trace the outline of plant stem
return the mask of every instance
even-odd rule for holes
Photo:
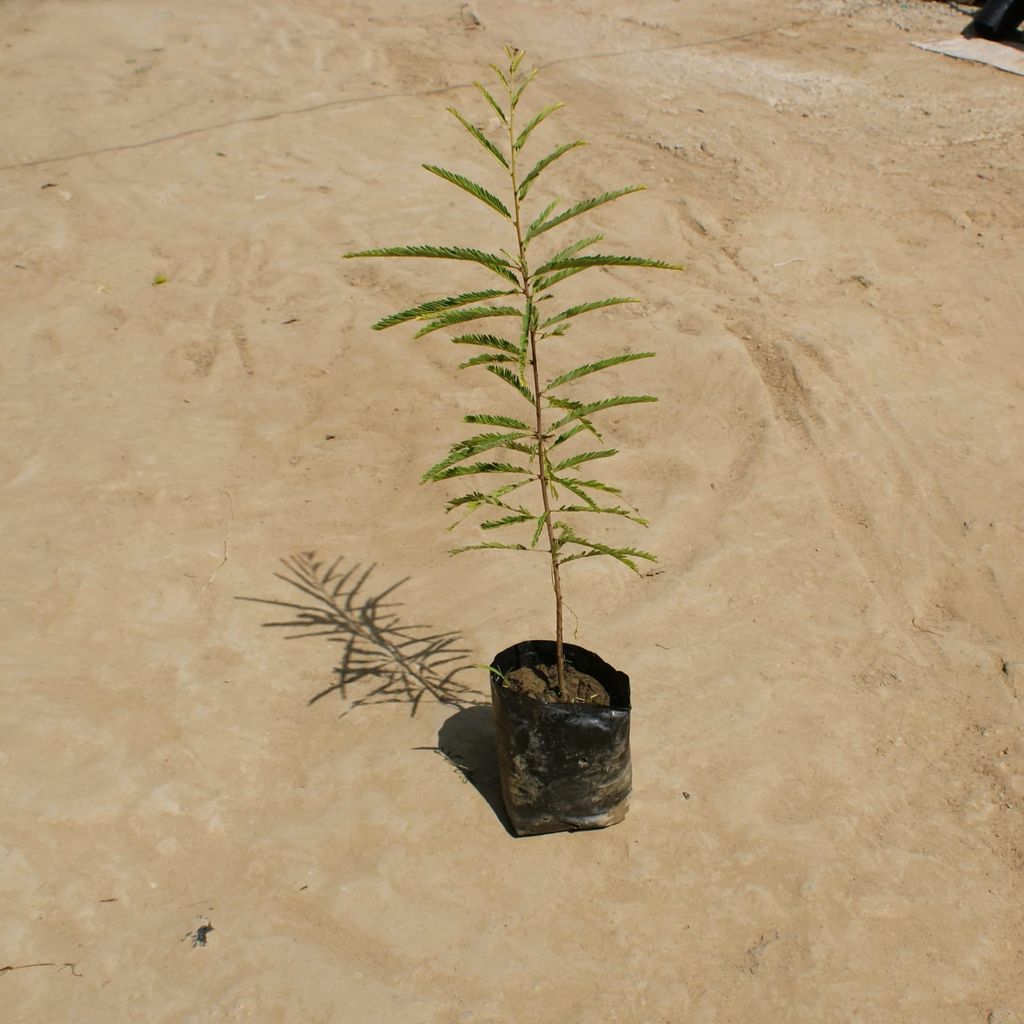
[[[532,285],[526,258],[526,244],[523,237],[518,188],[514,125],[515,113],[512,101],[514,90],[514,72],[510,66],[509,77],[509,107],[508,124],[511,185],[514,205],[514,224],[517,238],[520,272],[522,276],[522,293],[526,301],[525,315],[529,317],[527,327],[530,363],[532,371],[538,468],[538,474],[551,566],[551,578],[555,602],[556,640],[556,684],[560,701],[568,702],[566,689],[563,632],[563,609],[558,552],[551,515],[550,486],[541,400],[542,396],[537,355],[536,323],[534,318]]]

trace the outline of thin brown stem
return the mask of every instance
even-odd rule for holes
[[[538,472],[546,534],[548,540],[555,608],[556,632],[556,681],[559,697],[563,702],[567,701],[565,674],[563,630],[563,604],[557,546],[551,514],[549,467],[546,451],[541,388],[537,352],[537,340],[533,304],[532,284],[526,257],[526,245],[522,230],[514,129],[515,113],[512,103],[514,92],[514,73],[510,66],[508,91],[509,97],[508,131],[509,139],[509,165],[514,206],[514,223],[517,239],[519,258],[519,269],[522,276],[522,293],[526,302],[527,330],[530,366],[532,371]]]

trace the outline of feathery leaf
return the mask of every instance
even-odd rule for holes
[[[537,525],[531,538],[530,547],[535,548],[548,517],[548,512],[542,512],[537,518]]]
[[[593,542],[574,535],[565,538],[563,543],[581,546],[588,550],[573,554],[559,560],[559,565],[583,558],[603,555],[611,557],[619,561],[639,575],[640,571],[633,559],[639,558],[651,561],[657,561],[656,556],[648,552],[632,547],[615,548],[598,542]]]
[[[516,441],[527,435],[520,432],[514,433],[489,433],[477,435],[452,445],[449,454],[441,461],[423,473],[422,482],[444,478],[444,473],[452,466],[492,449],[508,447],[510,442]]]
[[[537,320],[536,310],[532,300],[528,299],[523,310],[518,353],[518,365],[517,369],[520,381],[526,386],[525,370],[529,349],[531,330],[535,327]]]
[[[558,204],[558,200],[554,200],[531,222],[524,237],[524,243],[528,243],[537,228],[542,225]]]
[[[588,302],[567,309],[541,323],[539,328],[543,329],[587,312],[615,305],[640,302],[639,299],[631,297],[611,297],[605,299]]]
[[[471,248],[463,247],[423,245],[411,245],[369,249],[356,252],[345,253],[343,258],[382,257],[402,257],[443,259],[476,262],[518,285],[519,280],[510,263],[505,259],[496,255]]]
[[[602,240],[604,235],[599,234],[589,236],[572,243],[556,253],[540,267],[535,270],[530,274],[530,278],[534,281],[552,269],[551,264],[570,259],[586,248]]]
[[[435,165],[423,164],[424,169],[437,176],[457,186],[484,203],[507,219],[512,220],[511,215],[502,201],[486,189],[462,175]]]
[[[572,142],[561,145],[537,162],[519,184],[518,191],[518,196],[520,200],[524,199],[536,178],[552,163],[571,150],[587,144],[582,140],[577,140]]]
[[[508,383],[528,401],[532,404],[535,400],[532,391],[520,379],[515,373],[503,366],[486,365],[486,369]]]
[[[528,444],[520,442],[508,442],[507,449],[526,455],[532,459],[536,457],[537,452],[537,448],[536,444]]]
[[[567,278],[583,272],[584,268],[572,268],[544,277],[533,282],[533,287],[536,292],[543,292],[552,287],[561,281]],[[541,298],[547,298],[552,296],[545,295]]]
[[[583,431],[588,429],[588,425],[582,422],[577,424],[568,430],[561,433],[554,440],[549,443],[547,447],[549,451],[565,443],[574,436]],[[590,427],[593,433],[598,433]]]
[[[459,507],[468,505],[470,513],[483,505],[496,507],[512,511],[512,507],[502,500],[506,495],[524,486],[528,485],[531,481],[527,479],[508,483],[489,492],[476,491],[448,501],[446,507],[446,511],[450,512]]]
[[[557,430],[575,420],[590,416],[597,412],[620,406],[653,402],[657,401],[656,397],[647,395],[637,396],[618,396],[583,404],[571,403],[570,410],[565,416],[550,426],[548,430]],[[563,404],[560,400],[549,397],[549,403],[561,409],[570,403]]]
[[[474,82],[473,84],[483,96],[502,122],[507,125],[507,116],[504,111],[495,100],[488,90],[479,82]],[[504,75],[501,76],[504,81]]]
[[[617,506],[600,506],[588,499],[587,505],[576,505],[560,506],[554,509],[555,512],[582,513],[591,514],[595,513],[616,515],[630,520],[642,526],[649,526],[649,522],[641,517],[633,510]]]
[[[584,200],[570,207],[561,213],[549,219],[545,218],[539,224],[535,221],[528,230],[526,240],[529,240],[574,217],[626,195],[644,190],[644,186],[630,186],[625,188],[605,193],[599,196]]]
[[[516,544],[493,542],[485,542],[476,544],[457,547],[449,550],[449,554],[454,555],[474,550],[493,549],[520,550],[528,550],[524,544]]]
[[[482,334],[469,334],[455,337],[449,340],[454,344],[461,344],[491,348],[505,352],[516,354],[519,349],[514,343],[492,335]]]
[[[499,426],[517,430],[529,431],[533,430],[524,421],[509,416],[486,414],[472,414],[464,417],[464,422],[479,425]]]
[[[501,528],[506,526],[520,524],[527,521],[531,521],[535,518],[532,513],[524,511],[510,514],[499,519],[487,520],[479,523],[479,528],[485,530]]]
[[[536,479],[536,475],[531,469],[507,463],[489,462],[482,462],[464,466],[455,465],[429,479],[438,481],[458,476],[495,473],[503,473],[527,475]]]
[[[618,454],[617,449],[606,449],[598,451],[587,451],[576,454],[552,466],[552,472],[556,474],[568,468],[573,468],[581,464],[599,459],[607,458]]]
[[[506,89],[510,89],[510,83],[503,71],[497,65],[493,63],[489,65]]]
[[[522,95],[525,90],[538,74],[537,69],[532,69],[516,90],[512,93],[511,102],[511,106],[513,110],[517,107]]]
[[[582,365],[555,378],[546,385],[545,391],[552,390],[569,382],[610,367],[624,363],[653,357],[656,353],[650,352],[643,352],[639,353],[626,353],[616,356],[609,357],[592,363]]]
[[[521,150],[533,130],[549,116],[564,106],[562,102],[546,105],[539,110],[522,130],[514,142],[514,149],[517,151]]]
[[[514,363],[518,361],[516,357],[502,353],[484,353],[458,364],[459,369],[470,368],[474,366],[502,363]]]
[[[480,307],[470,307],[448,311],[444,313],[415,333],[414,337],[418,338],[441,329],[454,325],[488,318],[503,317],[521,317],[521,312],[518,308],[509,306],[482,306]]]
[[[590,489],[617,495],[621,494],[621,489],[617,487],[595,480],[573,480],[572,483],[577,487]],[[559,478],[559,482],[568,487],[568,482],[563,478]]]
[[[576,412],[582,409],[585,403],[579,400],[558,398],[548,393],[546,399],[549,407],[557,408]],[[604,441],[601,433],[585,415],[581,414],[576,419],[579,425],[590,432],[599,440]],[[560,436],[557,440],[560,444],[578,430],[574,427],[571,432]],[[565,423],[559,423],[549,428],[549,430],[560,429]]]
[[[612,255],[564,256],[557,254],[534,271],[535,276],[570,269],[585,270],[593,267],[622,266],[643,267],[657,269],[684,270],[684,266],[671,264],[664,261],[631,256]]]
[[[431,300],[405,310],[391,314],[375,322],[371,327],[375,330],[382,330],[410,320],[427,318],[447,309],[460,307],[475,302],[517,293],[510,290],[497,290],[496,289],[466,293],[452,297],[448,297]]]
[[[506,45],[503,49],[510,62],[510,72],[514,74],[517,70],[522,61],[525,56],[525,52],[516,46]]]
[[[470,134],[505,168],[509,168],[508,160],[495,144],[488,139],[481,130],[466,119],[453,107],[449,107],[448,110]]]
[[[585,502],[590,511],[596,511],[599,507],[596,501],[587,494],[580,486],[578,481],[571,480],[564,478],[553,477],[553,480],[578,497]]]

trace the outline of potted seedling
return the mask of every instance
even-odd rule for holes
[[[423,481],[467,484],[466,491],[449,498],[446,509],[468,518],[480,512],[479,527],[489,539],[455,548],[453,553],[487,549],[543,554],[548,566],[554,607],[554,639],[519,642],[496,656],[490,670],[503,794],[513,827],[520,834],[602,827],[623,819],[631,784],[629,748],[630,680],[595,654],[564,640],[563,566],[583,558],[608,557],[637,572],[639,560],[655,560],[647,551],[588,537],[580,524],[595,516],[648,525],[615,486],[595,478],[590,465],[618,454],[603,442],[600,416],[608,410],[655,401],[653,395],[583,395],[576,385],[602,371],[655,355],[648,351],[585,356],[563,339],[585,314],[638,299],[605,295],[565,307],[556,300],[559,284],[581,273],[603,267],[684,269],[660,260],[591,252],[604,236],[596,234],[553,245],[554,232],[579,216],[643,188],[633,185],[576,202],[531,203],[532,194],[551,164],[585,144],[578,140],[561,144],[538,159],[524,159],[533,132],[563,104],[548,104],[528,116],[520,115],[521,100],[536,71],[522,71],[523,51],[506,47],[504,66],[492,65],[496,86],[475,83],[497,127],[493,137],[452,107],[448,111],[498,167],[505,186],[498,195],[460,173],[427,163],[425,169],[488,207],[502,223],[504,238],[497,251],[456,245],[401,245],[347,253],[347,257],[417,258],[463,262],[498,279],[491,286],[426,301],[375,322],[376,331],[407,323],[417,324],[416,339],[442,331],[471,355],[459,366],[490,374],[515,406],[463,417],[479,432],[452,445],[450,451],[423,475]]]

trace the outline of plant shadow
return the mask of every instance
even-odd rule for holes
[[[502,796],[497,761],[494,720],[490,706],[474,706],[463,708],[447,719],[439,729],[437,747],[431,748],[444,757],[485,800],[510,836],[516,837],[507,814]]]
[[[288,639],[321,637],[342,647],[334,682],[308,699],[310,706],[335,692],[349,705],[344,713],[358,707],[375,704],[407,704],[414,716],[423,698],[429,696],[440,703],[470,710],[486,703],[480,694],[458,677],[473,666],[466,660],[467,650],[459,646],[461,638],[457,632],[434,633],[425,625],[407,625],[394,610],[401,604],[390,599],[407,578],[374,593],[368,584],[376,566],[363,567],[360,563],[342,569],[343,557],[330,562],[318,560],[314,551],[281,560],[285,570],[274,575],[300,593],[299,600],[239,597],[243,600],[287,610],[288,619],[263,623],[264,627],[293,631]]]

